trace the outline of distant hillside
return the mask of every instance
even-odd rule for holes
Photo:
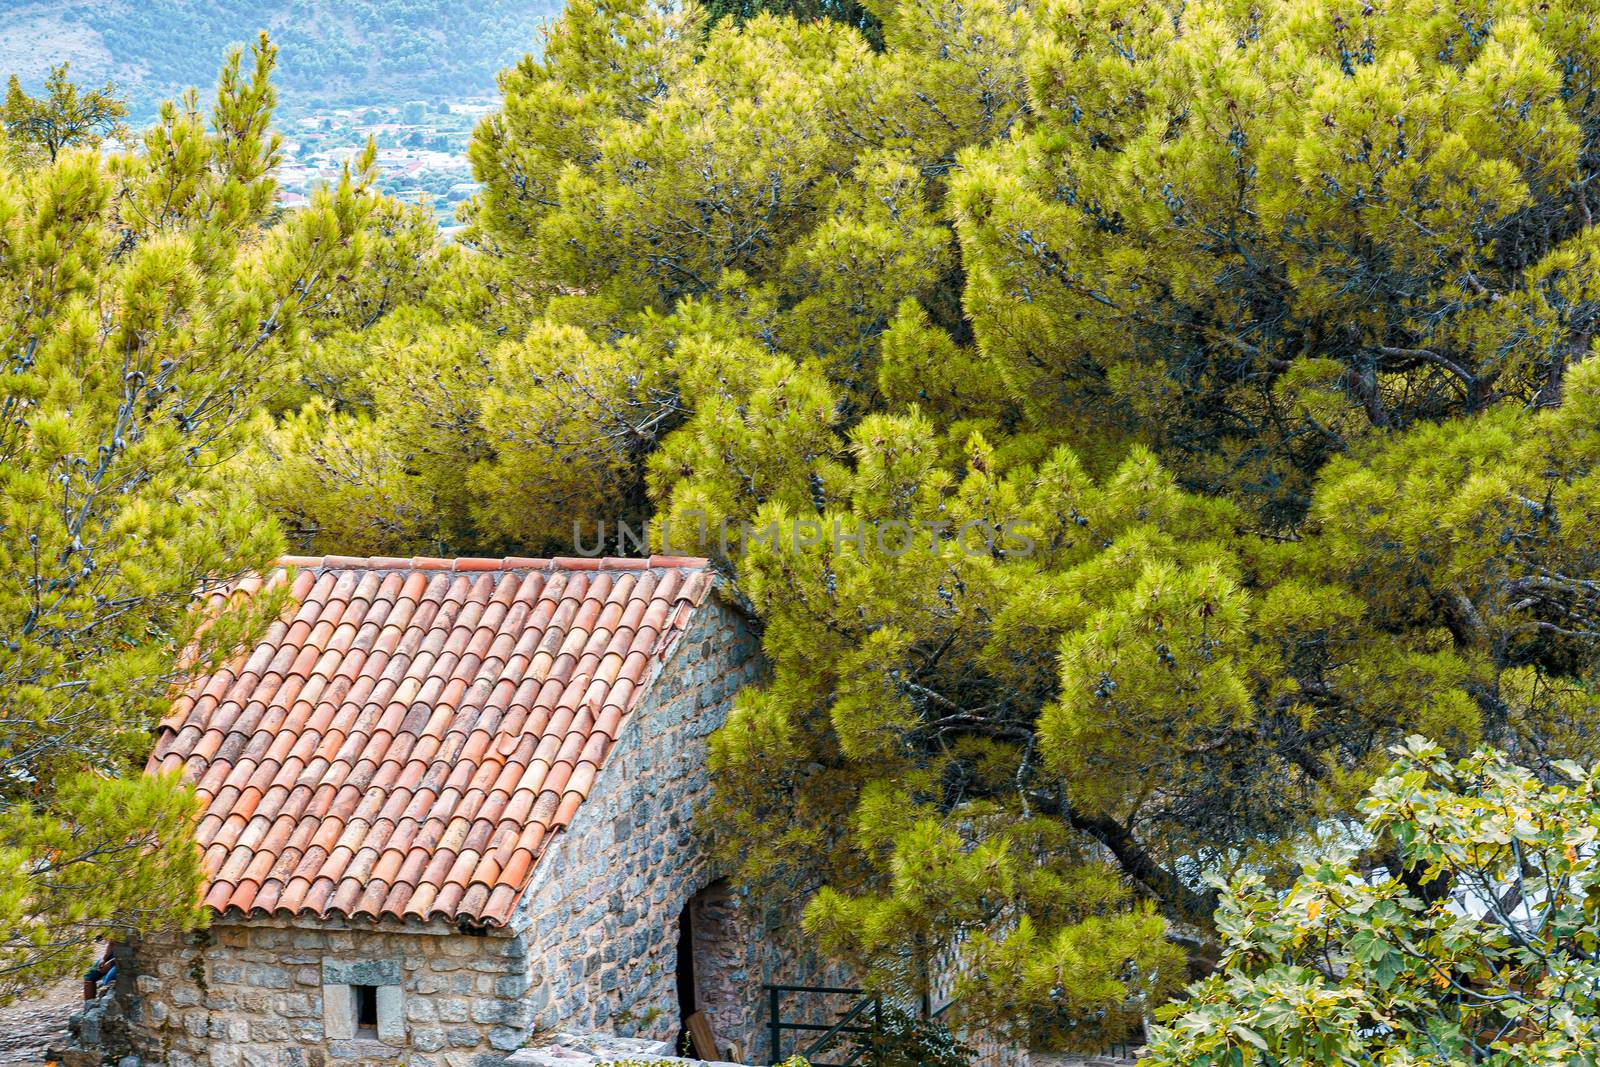
[[[0,77],[16,72],[29,88],[41,83],[51,64],[71,60],[77,82],[113,80],[126,91],[136,112],[147,113],[161,100],[192,84],[210,90],[226,46],[253,40],[260,29],[267,29],[281,49],[277,83],[285,104],[372,103],[493,95],[495,73],[537,47],[538,23],[560,11],[561,0],[87,0],[47,2],[0,0]]]

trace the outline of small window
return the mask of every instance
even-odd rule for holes
[[[355,1002],[357,1028],[376,1031],[378,1023],[377,986],[369,985],[354,985],[352,989]]]

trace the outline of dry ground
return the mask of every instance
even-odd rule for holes
[[[0,1009],[0,1065],[8,1066],[44,1064],[44,1052],[48,1046],[66,1038],[68,1016],[82,1005],[82,980],[74,977],[46,989],[37,996],[22,1000]]]

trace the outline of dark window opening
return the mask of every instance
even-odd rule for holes
[[[369,985],[357,985],[352,988],[355,999],[356,1017],[357,1027],[376,1029],[378,1020],[377,1003],[377,987]]]

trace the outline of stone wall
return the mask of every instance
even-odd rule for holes
[[[160,933],[135,944],[119,946],[116,1006],[121,1025],[108,1025],[108,1047],[173,1067],[321,1067],[328,1061],[358,1065],[403,1062],[419,1067],[468,1067],[495,1062],[524,1043],[532,1010],[527,993],[527,946],[522,936],[466,936],[449,927],[424,928],[298,920],[217,921],[208,930],[193,934]],[[375,987],[378,1013],[375,1027],[360,1027],[349,991],[356,985]]]
[[[707,737],[723,723],[736,691],[762,676],[758,645],[743,618],[712,597],[680,639],[598,776],[595,789],[563,836],[543,859],[522,907],[529,921],[530,987],[550,994],[536,1018],[542,1028],[616,1033],[622,1036],[675,1041],[680,1024],[676,975],[680,913],[686,903],[719,879],[695,825],[709,795],[706,759]],[[825,977],[822,965],[806,951],[794,916],[753,915],[739,892],[729,890],[713,904],[721,931],[737,927],[740,942],[703,940],[695,974],[727,1059],[766,1062],[764,982],[815,982]]]

